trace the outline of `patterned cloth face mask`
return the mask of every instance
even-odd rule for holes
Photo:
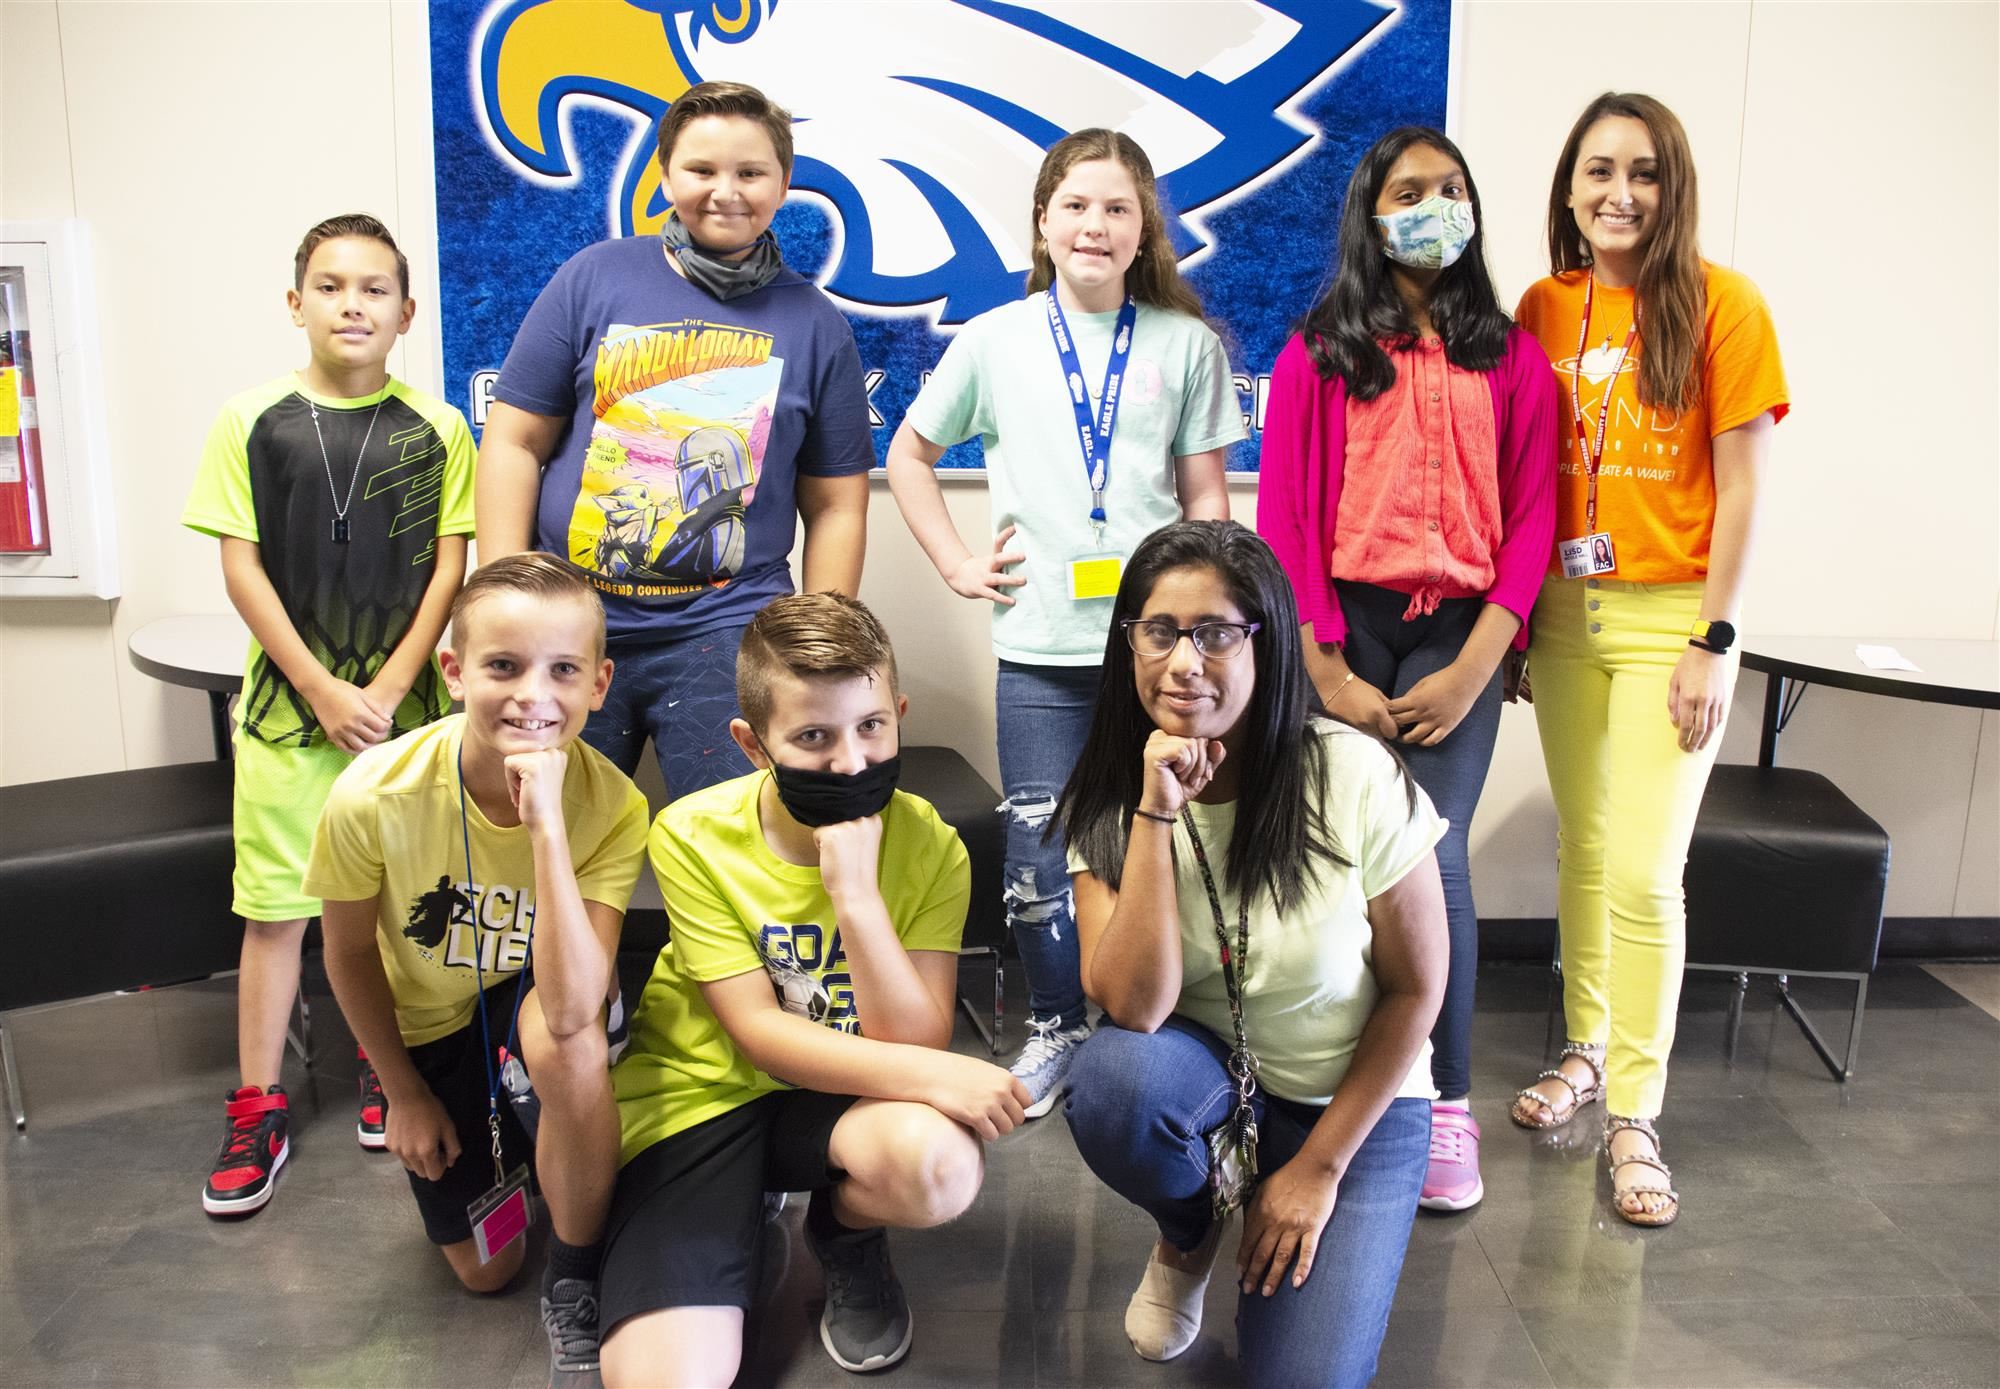
[[[1413,268],[1440,269],[1449,267],[1461,256],[1475,233],[1472,204],[1435,195],[1407,208],[1374,218],[1383,230],[1383,250],[1390,259]]]

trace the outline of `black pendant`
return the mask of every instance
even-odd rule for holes
[[[331,532],[331,538],[334,543],[345,544],[350,542],[350,528],[348,520],[343,517],[337,517],[332,521]]]

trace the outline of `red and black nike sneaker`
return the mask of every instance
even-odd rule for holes
[[[238,1089],[227,1097],[226,1112],[230,1124],[220,1153],[202,1192],[203,1210],[214,1215],[245,1215],[260,1209],[272,1198],[278,1172],[289,1156],[289,1102],[280,1084],[261,1091],[253,1085]]]
[[[363,1050],[357,1048],[359,1067],[359,1099],[356,1133],[359,1144],[365,1149],[378,1151],[386,1149],[386,1121],[387,1101],[376,1073]]]

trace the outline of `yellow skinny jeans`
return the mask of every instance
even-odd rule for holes
[[[1558,818],[1559,852],[1558,904],[1567,1034],[1572,1041],[1607,1045],[1606,1104],[1612,1114],[1653,1119],[1661,1111],[1685,957],[1686,921],[1682,881],[1687,852],[1703,791],[1722,739],[1719,727],[1701,752],[1684,752],[1668,712],[1669,683],[1699,613],[1703,584],[1645,585],[1611,579],[1547,579],[1534,612],[1529,666],[1536,717]],[[1738,658],[1731,654],[1727,679],[1734,680]]]

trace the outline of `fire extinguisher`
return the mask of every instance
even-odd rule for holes
[[[43,452],[34,381],[31,340],[25,324],[25,305],[18,281],[0,276],[0,553],[47,554],[50,548]]]

